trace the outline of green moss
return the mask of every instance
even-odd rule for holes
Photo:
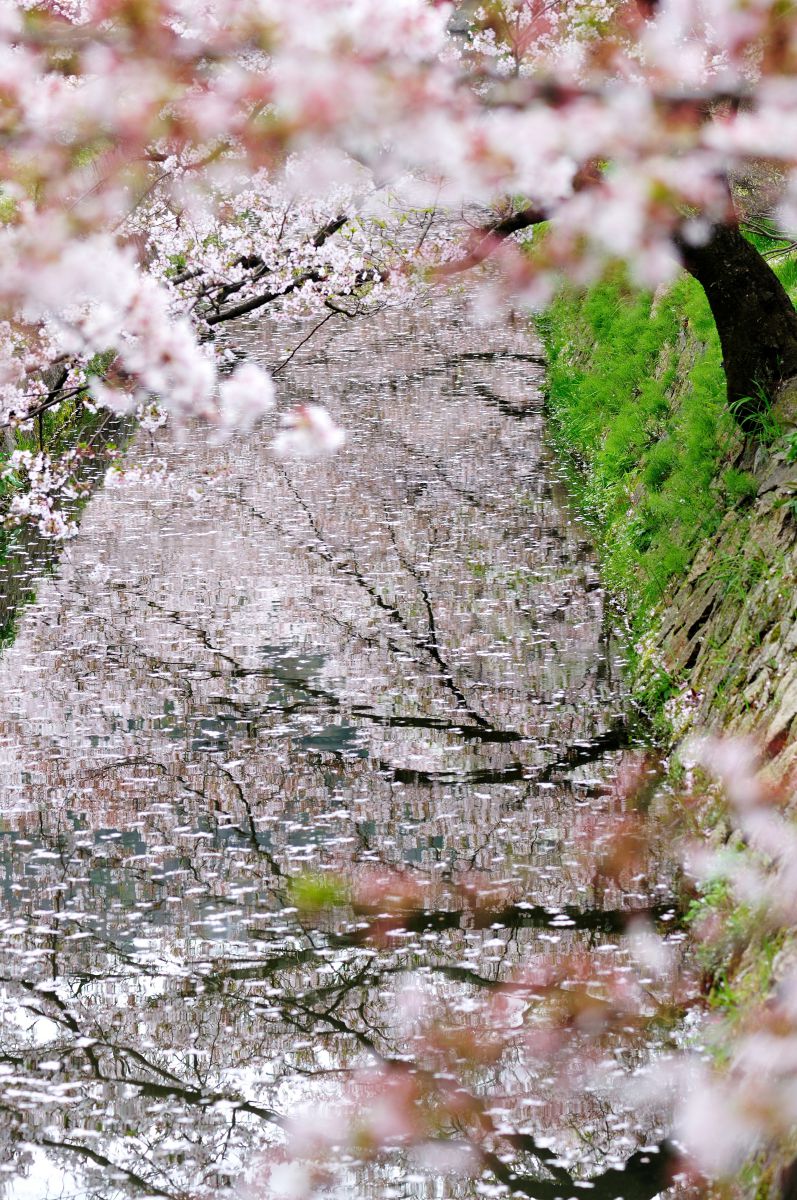
[[[7,224],[13,221],[17,213],[17,202],[7,195],[3,193],[2,188],[0,188],[0,224]]]

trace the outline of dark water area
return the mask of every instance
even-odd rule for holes
[[[173,446],[140,438],[129,451],[137,463],[167,457],[167,482],[109,489],[96,494],[54,573],[38,579],[15,642],[0,659],[0,862],[2,869],[0,996],[0,1196],[21,1200],[147,1196],[267,1196],[263,1156],[280,1137],[280,1120],[312,1100],[333,1107],[341,1071],[406,1048],[399,993],[410,974],[441,1003],[462,1005],[533,959],[555,959],[585,947],[618,960],[626,913],[640,909],[666,929],[673,908],[667,864],[640,875],[633,888],[599,890],[583,859],[583,817],[622,811],[624,766],[642,736],[631,720],[621,657],[588,535],[569,509],[561,472],[544,444],[543,363],[526,327],[475,328],[454,301],[441,299],[427,309],[330,326],[279,376],[283,399],[325,402],[349,431],[344,451],[324,462],[282,463],[271,458],[265,433],[213,447],[200,429]],[[547,1080],[507,1061],[486,1080],[505,1106],[584,1161],[584,1175],[619,1164],[664,1134],[656,1114],[613,1109],[596,1088],[563,1118]],[[298,902],[296,881],[366,881],[388,867],[410,881],[423,900],[391,937],[367,941],[367,919],[344,903],[314,915]],[[476,1196],[473,1182],[417,1167],[353,1171],[336,1196]],[[255,324],[244,343],[251,358],[275,361]],[[480,889],[477,909],[460,903],[466,887]]]

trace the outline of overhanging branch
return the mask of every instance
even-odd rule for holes
[[[436,270],[437,277],[447,277],[470,269],[482,263],[496,251],[503,242],[515,233],[542,223],[549,219],[549,215],[544,209],[537,207],[528,207],[476,231],[470,240],[470,247],[462,258],[443,265]]]

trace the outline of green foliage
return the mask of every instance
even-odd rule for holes
[[[348,898],[348,889],[344,880],[332,874],[308,871],[291,878],[289,885],[290,902],[303,913],[315,913],[346,905]]]
[[[632,289],[618,269],[584,295],[567,290],[556,298],[542,325],[550,362],[549,405],[557,441],[582,469],[575,481],[578,497],[598,536],[608,586],[625,598],[637,636],[645,632],[648,616],[672,578],[686,570],[701,540],[715,531],[728,504],[745,503],[755,493],[751,477],[726,471],[720,488],[716,481],[722,459],[741,436],[726,404],[720,345],[703,291],[691,278],[682,278],[655,306],[651,294]],[[685,360],[683,328],[687,322],[703,349],[690,364]]]
[[[758,491],[758,482],[752,474],[732,468],[727,468],[722,476],[722,484],[729,504],[734,506],[738,504],[744,504],[754,499]]]
[[[720,1011],[732,1024],[744,1018],[770,991],[775,960],[785,941],[784,931],[771,928],[766,919],[766,914],[738,900],[726,876],[722,875],[705,882],[686,913],[686,923],[697,935],[694,945],[696,963],[702,970],[711,1006]],[[736,861],[742,862],[748,852],[740,844],[726,849],[724,855],[727,866]]]
[[[96,376],[101,378],[105,376],[116,356],[116,352],[113,350],[98,352],[93,355],[86,366],[85,372],[87,377]]]
[[[21,480],[13,473],[5,474],[10,451],[14,448],[36,452],[42,447],[54,457],[75,446],[86,447],[97,442],[98,437],[109,423],[107,411],[93,412],[83,406],[80,396],[70,396],[57,406],[45,411],[35,418],[30,429],[15,429],[0,449],[0,573],[12,577],[22,568],[15,558],[20,546],[25,544],[25,532],[4,526],[4,518],[11,500],[21,485]],[[22,589],[9,610],[5,604],[0,604],[0,652],[14,641],[20,609],[36,597],[31,589]],[[96,353],[86,365],[85,376],[105,376],[116,356],[114,351]],[[119,422],[114,420],[113,425],[126,437],[130,427],[119,428]],[[44,555],[41,565],[45,570],[54,560]],[[85,502],[85,497],[74,503],[74,512],[78,512]],[[2,222],[2,195],[0,191],[0,222]],[[102,438],[107,450],[114,444]]]
[[[747,415],[747,427],[756,440],[766,445],[770,445],[784,436],[783,426],[777,415],[771,411],[766,394],[762,388],[758,388],[755,400],[758,411]],[[730,406],[734,416],[749,405],[751,397],[742,397]]]
[[[174,253],[169,256],[169,266],[166,271],[166,275],[171,278],[186,269],[187,262],[184,253]]]
[[[0,189],[0,225],[9,223],[13,221],[17,213],[17,203],[14,199],[3,193],[1,186]]]
[[[792,295],[797,288],[797,257],[791,257],[780,264],[778,264],[777,271],[781,281],[788,292]]]

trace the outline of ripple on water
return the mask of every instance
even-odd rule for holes
[[[122,488],[96,494],[55,575],[36,581],[36,597],[0,667],[0,777],[2,784],[3,929],[0,1193],[15,1197],[157,1195],[202,1197],[237,1183],[275,1132],[274,1117],[299,1102],[313,1073],[362,1061],[368,1039],[385,1052],[403,1046],[396,1001],[401,973],[416,968],[441,1004],[459,1003],[528,962],[588,945],[616,957],[623,912],[634,905],[667,915],[667,875],[633,894],[597,893],[577,847],[580,815],[623,807],[616,781],[629,738],[622,681],[590,542],[571,512],[544,441],[539,354],[525,330],[478,330],[447,300],[424,310],[342,324],[279,378],[285,397],[326,402],[350,432],[345,450],[325,463],[283,464],[269,458],[265,436],[208,448],[200,430],[165,451],[173,471],[166,488],[139,496]],[[399,936],[366,941],[369,916],[341,904],[315,917],[297,912],[291,876],[309,871],[355,882],[386,866],[405,868],[422,898]],[[637,1143],[626,1113],[608,1118],[603,1100],[590,1094],[563,1118],[548,1081],[504,1063],[497,1078],[516,1116],[556,1134],[575,1122],[611,1155]],[[396,1180],[389,1172],[358,1180],[360,1194],[389,1196]],[[268,363],[262,327],[251,326],[246,350]],[[463,885],[479,887],[480,903],[463,907]],[[433,1194],[436,1184],[419,1174],[412,1194]],[[153,454],[143,437],[130,453]],[[638,1136],[657,1135],[652,1116]],[[447,1195],[472,1194],[453,1182]]]

